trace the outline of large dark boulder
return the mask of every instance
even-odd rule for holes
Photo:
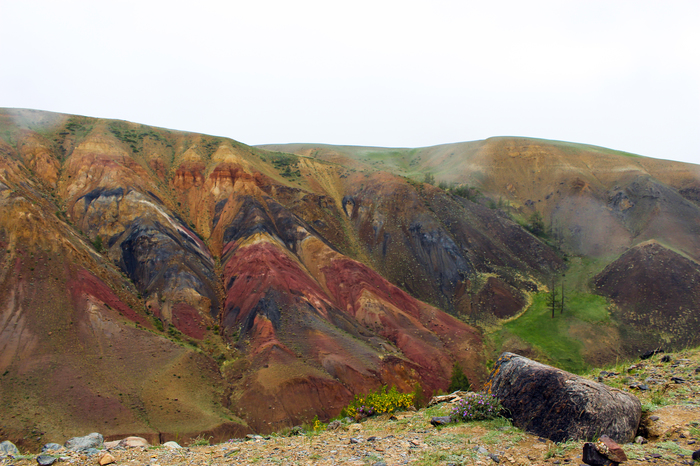
[[[496,363],[485,386],[487,390],[498,398],[506,410],[508,415],[518,427],[556,442],[581,439],[590,440],[606,434],[618,443],[626,443],[633,440],[639,424],[641,415],[641,403],[634,396],[559,369],[539,363],[513,353],[503,353]]]

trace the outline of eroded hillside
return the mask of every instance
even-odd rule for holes
[[[553,250],[514,222],[485,207],[449,195],[439,189],[383,171],[358,172],[335,163],[248,147],[229,139],[148,127],[131,123],[24,110],[0,111],[0,261],[3,265],[0,281],[0,336],[3,413],[8,431],[20,436],[32,431],[68,436],[102,419],[105,434],[136,433],[164,437],[204,432],[223,438],[249,431],[268,432],[319,416],[323,420],[335,415],[355,394],[391,384],[406,392],[420,386],[426,394],[446,387],[455,361],[477,385],[486,372],[481,332],[464,322],[475,312],[491,312],[491,295],[506,289],[507,314],[520,312],[527,299],[524,289],[536,289],[545,275],[563,267]]]

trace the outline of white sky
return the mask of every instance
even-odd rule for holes
[[[129,120],[150,125],[224,136],[249,144],[296,142],[414,147],[508,135],[546,138],[593,144],[654,157],[700,163],[700,1],[563,1],[380,1],[247,0],[243,1],[62,1],[0,0],[0,105]]]

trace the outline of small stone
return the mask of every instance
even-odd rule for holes
[[[236,447],[231,450],[225,453],[224,456],[224,457],[228,457],[227,458],[239,452],[240,450],[240,448]]]
[[[667,363],[671,361],[671,357],[669,355],[665,355],[661,358],[661,362],[663,363]]]
[[[649,390],[649,389],[648,385],[644,384],[640,384],[638,387],[640,390],[645,391]]]
[[[387,463],[383,461],[380,461],[373,463],[372,466],[387,466]]]
[[[370,436],[372,437],[367,438],[367,442],[373,442],[377,440],[379,440],[379,438],[375,436]]]
[[[640,436],[637,436],[634,440],[635,443],[638,444],[646,444],[647,442],[647,441],[644,437]]]
[[[692,459],[695,461],[699,461],[700,459],[700,450],[696,450],[692,455]]]
[[[700,366],[698,366],[695,370],[694,372],[696,373],[700,373]]]
[[[0,457],[9,456],[19,456],[20,453],[17,447],[11,442],[6,440],[0,443]]]
[[[168,441],[163,444],[163,447],[173,449],[181,449],[182,447],[176,442],[172,441]]]
[[[436,416],[431,419],[430,423],[434,426],[441,426],[446,425],[452,422],[452,421],[451,417],[447,416]]]
[[[487,449],[486,449],[482,446],[478,446],[473,449],[479,454],[484,455],[488,455],[489,453]]]
[[[62,445],[55,443],[48,443],[43,446],[41,451],[44,452],[61,450],[63,447]]]
[[[608,458],[599,452],[594,443],[586,442],[583,447],[582,459],[584,463],[593,466],[608,466],[612,464],[616,464]]]
[[[53,457],[54,456],[46,455],[42,454],[42,455],[37,456],[36,460],[39,465],[42,466],[49,466],[56,462],[57,458]]]
[[[601,453],[612,461],[618,463],[627,461],[627,457],[622,447],[606,435],[602,435],[599,440],[598,444],[602,443],[605,447],[605,452],[599,451]]]
[[[690,440],[686,443],[689,445],[692,445],[696,443],[696,440]]]
[[[108,450],[120,448],[120,449],[124,449],[119,447],[119,440],[115,440],[117,441],[108,441],[104,442],[104,448]]]
[[[498,464],[499,462],[500,464],[500,459],[496,454],[490,453],[492,454],[488,454],[488,457],[493,461]]]
[[[131,436],[121,440],[118,445],[119,446],[127,448],[134,448],[141,447],[146,448],[151,447],[147,440],[141,437]]]
[[[658,421],[660,419],[659,416],[655,415],[653,415],[649,417],[649,420],[652,421]]]
[[[349,443],[352,444],[357,444],[361,442],[361,439],[357,438],[350,438]]]
[[[680,377],[671,377],[671,381],[677,384],[681,384],[686,383],[686,380]]]
[[[351,431],[359,431],[363,430],[363,426],[359,423],[353,423],[348,426],[348,429]]]
[[[69,450],[74,451],[85,451],[92,448],[98,448],[103,446],[103,436],[98,433],[92,433],[83,437],[75,437],[70,439],[66,442],[64,446]]]
[[[342,422],[338,420],[337,420],[330,422],[325,429],[331,431],[339,429],[342,425]]]
[[[105,453],[99,458],[98,462],[100,466],[103,466],[117,462],[116,461],[116,459],[109,453]]]

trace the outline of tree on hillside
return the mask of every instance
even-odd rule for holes
[[[529,216],[528,220],[527,229],[532,233],[537,236],[543,236],[545,233],[545,227],[543,219],[541,214],[537,209]]]
[[[448,388],[448,394],[459,390],[464,391],[468,391],[471,389],[471,385],[467,377],[464,373],[461,367],[458,362],[454,362],[453,369],[450,384]]]
[[[432,185],[436,184],[435,183],[435,178],[433,174],[429,172],[425,174],[424,179],[424,183]]]
[[[558,296],[559,294],[557,288],[556,275],[552,274],[550,278],[550,284],[549,288],[550,290],[547,297],[547,304],[551,309],[552,315],[553,319],[555,315],[555,311],[559,306]]]

